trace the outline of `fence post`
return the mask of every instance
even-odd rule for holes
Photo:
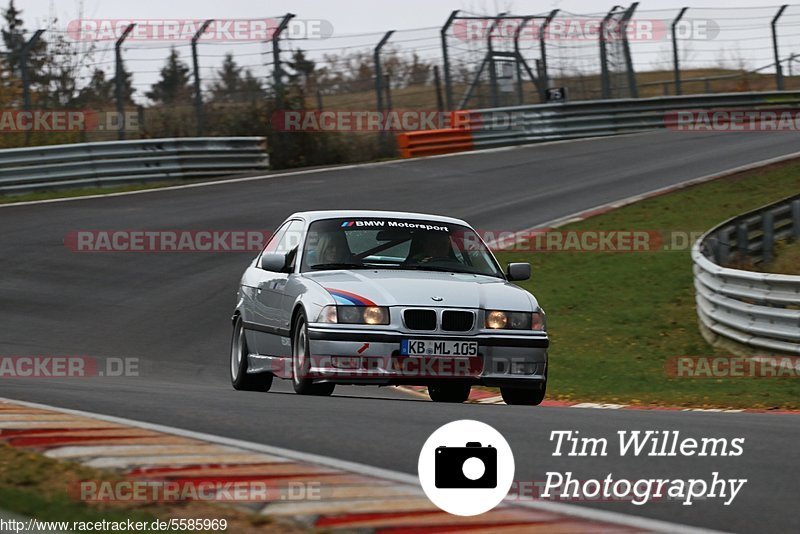
[[[519,44],[519,40],[522,32],[526,24],[531,21],[534,17],[530,16],[526,16],[518,26],[515,32],[514,38],[515,64],[517,80],[516,79],[517,105],[524,105],[524,94],[522,77],[522,57]],[[534,78],[534,82],[538,88],[538,83]]]
[[[439,67],[438,65],[434,65],[433,70],[436,95],[437,107],[437,111],[442,114],[444,110],[444,101],[442,91],[441,81]]]
[[[789,5],[782,5],[774,17],[771,22],[773,48],[776,72],[776,84],[777,90],[784,90],[784,83],[783,74],[778,43],[777,28],[777,22]]]
[[[273,55],[273,75],[275,91],[275,109],[279,110],[283,108],[283,72],[281,64],[280,52],[280,36],[287,26],[290,20],[296,16],[291,13],[287,13],[280,22],[278,27],[271,38]]]
[[[639,4],[638,2],[634,2],[626,11],[622,18],[621,30],[626,67],[630,96],[633,98],[638,98],[638,87],[635,74],[630,45],[627,32],[628,25],[633,15]]]
[[[447,38],[447,33],[449,29],[459,12],[459,10],[454,10],[450,15],[445,24],[441,30],[441,37],[443,64],[444,73],[445,89],[446,102],[448,111],[453,110],[453,95],[452,82],[450,70],[448,45]]]
[[[115,95],[117,111],[117,120],[119,121],[118,136],[118,140],[124,140],[126,137],[125,127],[126,129],[125,119],[124,85],[124,67],[121,52],[121,47],[124,41],[133,29],[135,24],[131,22],[126,28],[118,39],[115,44]]]
[[[681,82],[680,63],[678,46],[677,31],[677,27],[688,9],[688,7],[683,7],[672,23],[671,29],[673,50],[673,62],[675,86],[675,95],[682,95]]]
[[[616,4],[606,15],[601,22],[599,39],[601,67],[601,76],[602,98],[607,99],[611,98],[610,76],[609,74],[607,56],[607,39],[608,23],[612,17],[616,14],[617,10],[622,7]]]
[[[765,212],[762,217],[762,257],[764,262],[770,262],[773,258],[774,236],[774,216],[772,212]]]
[[[548,71],[547,55],[546,38],[546,34],[552,21],[560,11],[557,9],[553,9],[547,16],[542,26],[539,45],[540,45],[540,62],[539,66],[540,70],[540,80],[541,102],[546,102],[546,90],[550,87],[550,83]]]
[[[382,49],[394,33],[394,30],[389,30],[382,38],[374,49],[374,69],[377,113],[381,114],[384,110],[384,97],[383,90],[384,76],[382,70],[380,53]],[[387,151],[386,142],[386,133],[383,128],[379,133],[379,148],[381,155],[385,155]]]
[[[30,82],[28,72],[28,64],[29,54],[31,50],[35,45],[45,30],[41,29],[36,31],[33,35],[25,44],[22,48],[20,54],[20,65],[23,88],[23,103],[25,111],[29,111],[31,106],[30,87]]]
[[[207,19],[192,37],[191,44],[194,74],[195,96],[195,106],[197,133],[198,136],[202,136],[204,132],[204,113],[201,86],[197,50],[197,43],[200,37],[214,20],[212,19]]]
[[[497,83],[497,73],[494,55],[493,44],[493,33],[501,18],[505,16],[506,12],[501,12],[494,20],[487,34],[487,58],[489,62],[490,89],[491,105],[493,107],[499,107],[499,99]]]

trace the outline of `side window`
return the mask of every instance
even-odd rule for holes
[[[273,235],[266,245],[262,252],[272,252],[276,251],[278,243],[281,241],[288,228],[291,223],[287,222],[282,225]]]
[[[285,232],[281,235],[273,252],[285,254],[300,246],[302,239],[304,223],[299,220],[293,220],[288,225]]]

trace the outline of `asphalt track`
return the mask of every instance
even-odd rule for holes
[[[662,132],[273,177],[260,180],[150,193],[0,208],[0,355],[77,355],[141,358],[140,376],[121,379],[6,379],[0,382],[0,396],[136,419],[333,457],[415,474],[418,452],[426,437],[442,423],[471,417],[491,424],[506,436],[515,452],[518,480],[542,481],[547,471],[573,471],[575,478],[677,478],[709,478],[714,470],[723,477],[749,479],[731,507],[714,500],[684,506],[675,501],[636,506],[629,503],[584,503],[604,509],[702,527],[741,532],[784,532],[796,529],[798,422],[794,415],[589,410],[572,408],[531,408],[496,405],[438,405],[389,389],[338,387],[334,398],[305,398],[291,394],[287,383],[278,383],[269,394],[235,392],[229,387],[227,355],[236,282],[252,253],[73,253],[62,244],[65,234],[73,230],[272,229],[293,211],[312,209],[390,209],[438,213],[465,218],[481,229],[518,230],[584,209],[709,174],[798,151],[800,136],[788,133],[704,134]],[[682,437],[745,437],[744,454],[737,458],[621,458],[615,454],[599,458],[552,458],[551,430],[576,430],[585,437],[608,437],[613,444],[618,430],[679,430]]]

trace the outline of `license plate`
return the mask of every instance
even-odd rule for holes
[[[478,342],[470,341],[426,340],[403,339],[401,343],[401,354],[408,356],[440,356],[461,357],[478,356]]]

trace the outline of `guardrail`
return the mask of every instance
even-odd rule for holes
[[[800,91],[781,91],[774,92],[729,93],[712,95],[695,95],[634,99],[583,101],[570,103],[521,106],[462,111],[458,112],[457,127],[470,136],[475,149],[527,144],[548,141],[623,134],[679,126],[677,113],[670,112],[693,110],[748,109],[773,110],[800,106]],[[437,153],[463,151],[464,140],[440,143],[437,147]],[[403,147],[414,137],[425,132],[398,134],[398,146]],[[401,152],[402,157],[412,157],[425,154],[421,152]]]
[[[211,137],[207,138],[174,138],[71,144],[0,150],[0,193],[17,193],[62,188],[106,186],[124,183],[214,177],[267,169],[269,161],[265,149],[265,137]]]
[[[731,219],[709,231],[694,244],[692,251],[698,317],[708,340],[713,342],[715,335],[755,349],[800,355],[800,276],[760,273],[724,267],[725,264],[770,259],[775,241],[789,238],[800,239],[800,194],[779,202]]]

